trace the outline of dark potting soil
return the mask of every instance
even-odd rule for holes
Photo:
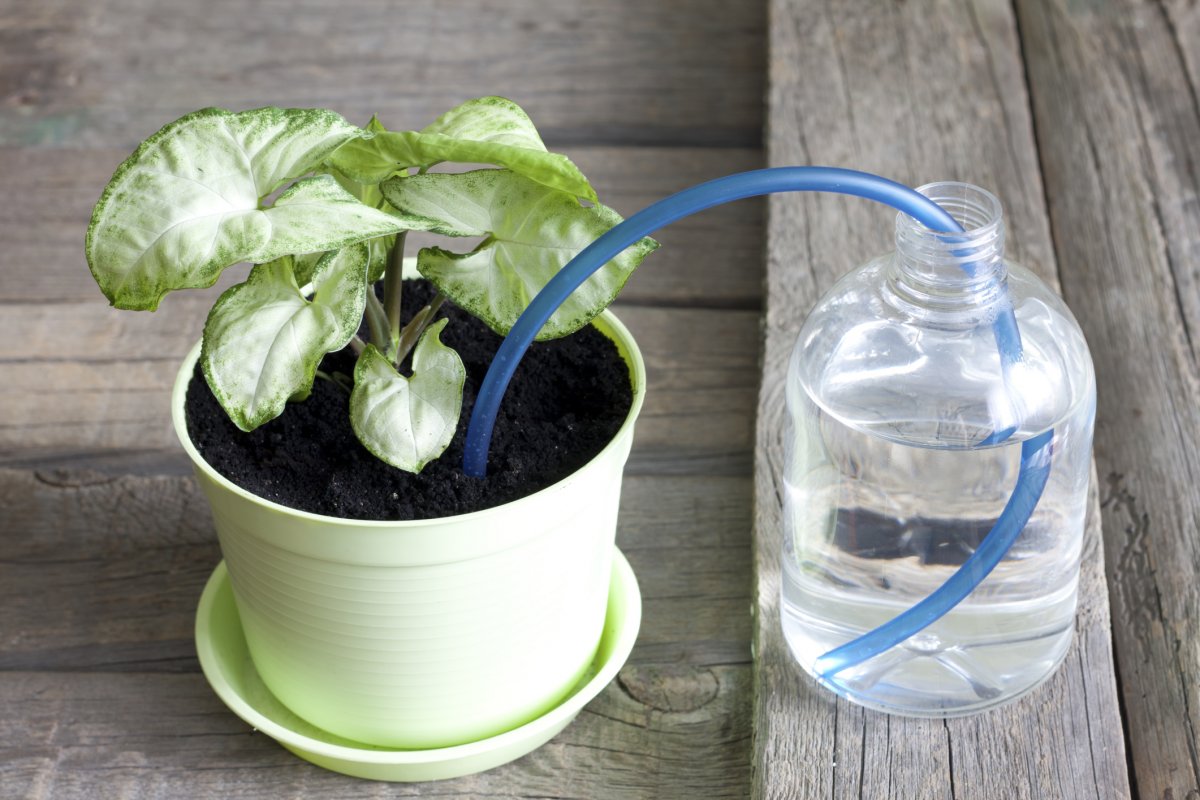
[[[501,405],[490,450],[488,476],[477,480],[461,472],[465,432],[478,389],[502,339],[484,324],[447,301],[440,315],[451,318],[440,339],[459,353],[467,370],[460,424],[448,449],[419,474],[406,473],[377,460],[357,441],[349,421],[347,391],[319,377],[308,400],[288,404],[284,414],[250,433],[240,431],[216,402],[197,364],[186,398],[187,431],[200,454],[222,475],[258,496],[301,510],[342,518],[391,520],[436,518],[485,509],[528,495],[555,483],[588,462],[608,444],[627,417],[633,397],[628,370],[614,343],[591,326],[563,339],[533,344],[518,368]],[[406,321],[430,299],[433,290],[424,280],[405,282],[403,302]],[[321,371],[353,376],[355,355],[348,349],[325,356]]]

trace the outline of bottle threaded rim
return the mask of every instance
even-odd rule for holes
[[[890,281],[893,290],[915,304],[932,308],[952,308],[966,305],[989,306],[1003,295],[1007,270],[1004,260],[1005,226],[1001,204],[995,195],[980,187],[965,183],[946,181],[926,184],[916,189],[941,206],[962,225],[965,231],[951,233],[932,230],[903,212],[897,215],[895,224],[896,266]]]

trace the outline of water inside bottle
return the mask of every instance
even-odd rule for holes
[[[928,419],[896,420],[870,425],[837,417],[807,395],[793,408],[788,465],[784,481],[785,544],[783,551],[782,626],[789,645],[801,667],[813,674],[817,657],[885,623],[933,592],[971,555],[999,517],[1019,473],[1021,442],[1038,432],[1026,432],[991,447],[936,446],[937,426]],[[1066,654],[1072,637],[1086,492],[1079,492],[1079,466],[1070,455],[1072,438],[1090,432],[1090,409],[1085,402],[1055,428],[1055,459],[1044,494],[1026,528],[1002,562],[964,602],[904,643],[821,682],[864,705],[894,713],[943,717],[972,713],[1021,695],[1050,675]],[[986,432],[952,430],[942,438],[956,442],[981,440]]]

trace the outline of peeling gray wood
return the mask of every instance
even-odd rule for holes
[[[97,797],[148,798],[205,798],[273,800],[280,797],[345,798],[439,797],[450,798],[517,797],[540,798],[743,798],[749,767],[742,755],[749,735],[749,665],[705,668],[702,685],[714,689],[682,710],[664,710],[635,698],[621,684],[641,682],[640,669],[629,666],[565,731],[543,747],[517,761],[482,774],[430,784],[388,784],[351,779],[305,763],[227,711],[199,674],[174,675],[0,672],[0,796],[36,800],[92,800]]]
[[[265,105],[330,107],[363,125],[373,112],[397,130],[423,127],[452,105],[481,94],[504,94],[526,107],[551,145],[605,142],[756,147],[761,134],[763,6],[710,0],[604,0],[566,5],[550,0],[526,0],[498,5],[487,0],[411,0],[401,3],[306,4],[295,9],[225,0],[197,3],[120,0],[98,4],[64,0],[41,0],[9,13],[0,33],[5,102],[0,109],[0,144],[34,147],[116,147],[128,149],[173,118],[207,104],[240,109]]]
[[[1136,106],[1138,124],[1143,130],[1144,157],[1149,163],[1146,171],[1154,189],[1153,208],[1165,240],[1165,251],[1193,359],[1200,358],[1200,168],[1200,119],[1200,4],[1166,0],[1155,3],[1134,3],[1134,13],[1120,17],[1113,6],[1108,15],[1114,22],[1107,44],[1097,43],[1097,51],[1115,47],[1123,52],[1121,75]]]
[[[1066,663],[1046,685],[1015,704],[976,717],[946,722],[890,718],[855,707],[818,688],[795,667],[779,629],[780,500],[776,488],[782,465],[783,388],[786,360],[807,310],[838,276],[891,246],[893,213],[859,200],[797,195],[772,197],[768,213],[767,327],[758,424],[755,539],[757,580],[754,793],[757,797],[1114,798],[1130,796],[1108,632],[1108,613],[1095,503],[1089,523],[1088,557],[1082,571],[1076,643]],[[771,0],[768,164],[849,164],[914,185],[934,180],[964,180],[992,189],[1004,202],[1010,235],[1009,254],[1055,283],[1055,254],[1050,237],[1012,9],[1000,2],[918,4],[826,3]]]
[[[193,474],[191,466],[182,448],[150,449],[93,448],[83,449],[69,448],[41,448],[0,451],[0,468],[34,472],[53,471],[68,465],[74,470],[84,470],[111,476],[133,475],[142,476],[181,476]]]
[[[1200,371],[1197,364],[1197,252],[1200,240],[1200,207],[1197,203],[1200,126],[1195,81],[1199,42],[1182,34],[1197,29],[1196,4],[1102,3],[1089,7],[1060,2],[1020,2],[1018,6],[1055,243],[1065,296],[1076,312],[1092,348],[1100,385],[1096,438],[1114,639],[1131,752],[1134,783],[1141,798],[1192,798],[1200,796],[1200,585],[1200,496],[1196,489],[1200,475]]]
[[[0,469],[0,606],[6,610],[0,621],[0,669],[177,670],[196,669],[192,633],[196,606],[205,581],[220,558],[206,503],[191,478],[119,478],[96,473],[62,470],[32,473]]]

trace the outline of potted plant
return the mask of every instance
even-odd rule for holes
[[[316,385],[324,395],[341,393],[352,437],[325,453],[366,448],[390,473],[418,475],[450,446],[460,428],[468,368],[446,341],[448,309],[457,306],[502,336],[541,286],[573,255],[619,221],[568,158],[548,152],[526,114],[511,101],[489,96],[460,105],[421,131],[388,131],[375,119],[362,130],[331,111],[312,109],[200,110],[169,124],[142,143],[115,172],[95,208],[85,241],[88,264],[104,295],[118,308],[153,311],[170,290],[211,286],[225,269],[242,261],[254,264],[246,280],[223,292],[209,314],[201,339],[180,369],[173,400],[174,425],[207,494],[253,664],[272,693],[301,718],[342,738],[393,748],[437,748],[480,739],[524,723],[554,706],[588,670],[604,624],[621,475],[645,387],[644,367],[633,338],[605,308],[655,243],[648,238],[615,259],[571,297],[538,336],[547,341],[589,330],[616,352],[629,399],[610,441],[570,475],[527,496],[475,511],[425,519],[351,519],[292,508],[248,490],[209,464],[189,428],[193,396],[215,400],[237,430],[225,437],[253,436],[303,407]],[[408,230],[481,239],[467,254],[431,247],[419,251],[415,268],[433,287],[432,296],[405,316],[404,245]],[[461,173],[429,172],[442,162],[494,165]],[[474,480],[449,472],[443,483]]]

